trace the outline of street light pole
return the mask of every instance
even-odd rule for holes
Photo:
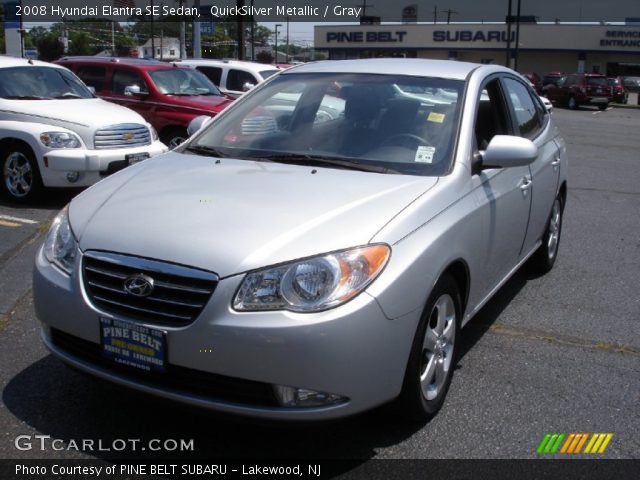
[[[506,19],[507,27],[507,37],[506,58],[506,62],[505,66],[510,69],[511,65],[511,32],[512,10],[512,0],[507,0],[508,4],[508,11]]]
[[[276,24],[275,27],[275,46],[274,63],[277,64],[278,62],[278,27],[282,27],[282,24]]]
[[[515,53],[514,70],[518,72],[519,49],[519,41],[520,27],[521,5],[521,0],[518,0],[517,5],[517,13],[516,26]]]

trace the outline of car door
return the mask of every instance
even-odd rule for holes
[[[227,73],[225,83],[228,94],[236,98],[242,95],[246,91],[244,88],[245,84],[256,86],[260,81],[252,73],[234,68],[230,68]]]
[[[138,113],[151,123],[153,115],[153,107],[152,102],[148,101],[150,90],[148,84],[140,72],[132,69],[119,67],[113,68],[108,90],[104,96],[105,99],[119,104],[132,109]],[[125,91],[126,87],[136,85],[140,88],[140,95],[128,95]]]
[[[543,235],[545,230],[558,187],[560,168],[560,154],[558,146],[554,141],[555,133],[550,121],[548,113],[534,92],[520,80],[514,77],[504,77],[503,83],[508,96],[512,115],[516,122],[516,133],[524,138],[531,140],[538,147],[538,155],[535,161],[528,166],[531,177],[531,209],[527,231],[520,254],[521,257],[530,252]]]
[[[485,297],[514,267],[518,263],[523,242],[526,234],[531,198],[530,190],[531,184],[530,170],[526,165],[508,168],[488,168],[476,169],[472,177],[472,186],[477,207],[475,215],[480,217],[481,230],[477,232],[477,254],[475,267],[480,273],[477,278],[479,299]],[[498,76],[494,76],[484,85],[478,104],[475,122],[475,133],[478,153],[481,155],[495,135],[510,135],[514,133],[514,127],[505,94]]]

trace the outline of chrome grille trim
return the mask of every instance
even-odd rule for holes
[[[215,273],[193,268],[145,258],[99,251],[86,251],[83,257],[83,282],[88,298],[95,307],[105,312],[161,325],[180,326],[187,325],[194,321],[206,305],[217,285],[219,278]],[[135,274],[144,274],[154,279],[154,291],[147,297],[137,297],[130,294],[124,289],[124,280]]]
[[[94,148],[97,150],[103,149],[126,148],[151,145],[151,137],[149,129],[145,125],[139,124],[119,124],[105,127],[95,132],[94,139]],[[131,136],[131,139],[126,139],[125,136]]]

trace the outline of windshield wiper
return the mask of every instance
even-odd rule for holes
[[[46,97],[30,95],[14,95],[12,96],[6,96],[1,98],[10,99],[33,100],[49,100],[53,98],[51,97]]]
[[[382,166],[360,163],[354,160],[340,159],[332,157],[326,157],[308,154],[276,154],[251,158],[250,159],[270,161],[280,163],[315,166],[336,167],[353,170],[377,173],[400,173],[399,171]]]
[[[189,145],[183,150],[190,152],[206,156],[216,157],[221,158],[225,158],[226,156],[218,150],[214,148],[202,145]]]
[[[76,99],[85,98],[80,95],[76,94],[72,92],[67,92],[63,94],[62,95],[53,97],[53,98],[58,99]]]

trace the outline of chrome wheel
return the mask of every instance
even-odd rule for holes
[[[420,383],[423,396],[427,400],[432,400],[436,398],[445,384],[452,361],[455,338],[456,312],[453,299],[450,295],[445,293],[439,297],[435,303],[430,315],[424,337],[422,349],[422,360],[420,370]]]
[[[555,199],[549,223],[549,230],[547,242],[547,249],[549,260],[553,259],[556,255],[559,241],[561,224],[561,207],[559,199]]]
[[[5,159],[3,167],[3,175],[4,185],[8,193],[15,198],[22,198],[28,196],[34,185],[34,173],[27,157],[23,153],[15,151],[10,153]]]
[[[577,107],[577,103],[574,97],[570,97],[568,103],[569,110],[570,109],[576,109]]]
[[[169,141],[168,145],[170,149],[173,149],[184,142],[187,138],[180,136],[175,136]]]

